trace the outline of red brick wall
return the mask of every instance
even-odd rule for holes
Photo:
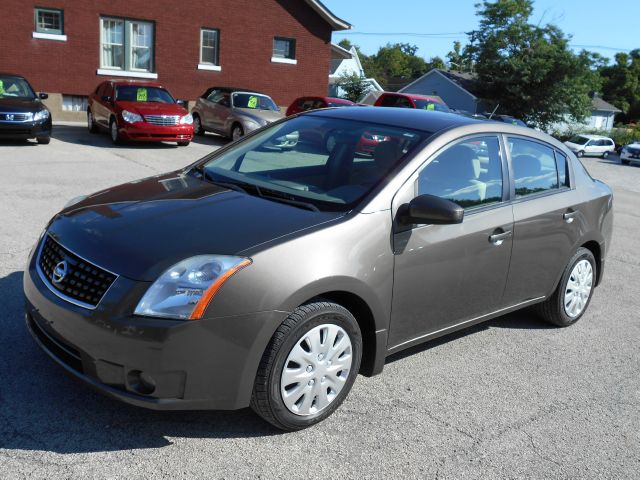
[[[155,21],[155,68],[159,82],[166,86],[179,99],[194,99],[210,86],[237,86],[255,89],[270,94],[279,105],[287,105],[296,97],[302,95],[325,95],[328,87],[331,27],[301,0],[197,0],[192,2],[161,0],[142,2],[127,0],[100,1],[96,0],[4,0],[0,22],[0,70],[25,75],[37,91],[87,96],[98,83],[108,78],[96,74],[100,62],[99,19],[101,15]],[[34,10],[35,6],[64,9],[66,42],[31,38],[34,27]],[[201,27],[219,28],[220,32],[220,72],[197,70]],[[295,37],[297,65],[271,63],[273,36]]]

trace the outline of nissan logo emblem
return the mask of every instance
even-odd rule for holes
[[[68,265],[65,259],[56,265],[53,270],[52,275],[52,280],[56,285],[62,282],[66,276],[68,272]]]

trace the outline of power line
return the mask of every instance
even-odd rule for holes
[[[588,45],[574,44],[570,44],[571,47],[580,48],[585,48],[585,49],[589,48],[607,50],[622,52],[630,52],[633,50],[619,47],[614,47],[598,45]]]
[[[366,32],[346,31],[342,31],[337,35],[344,35],[379,36],[403,36],[424,37],[431,38],[429,37],[454,38],[458,38],[461,36],[465,36],[468,34],[465,32],[456,32],[434,33],[408,32]]]

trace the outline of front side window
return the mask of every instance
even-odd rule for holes
[[[244,108],[262,110],[278,111],[278,108],[269,96],[251,93],[234,93],[232,96],[233,108]]]
[[[63,10],[52,9],[36,8],[35,11],[35,32],[42,33],[62,35],[64,34]]]
[[[101,18],[101,67],[106,68],[129,71],[153,72],[154,39],[154,28],[153,23],[121,19]]]
[[[350,209],[385,179],[430,133],[360,121],[345,120],[309,115],[293,118],[285,122],[265,127],[254,135],[219,154],[202,166],[203,174],[208,180],[225,184],[234,183],[251,195],[306,204],[322,210],[344,211]],[[332,148],[327,147],[328,138],[333,139]]]
[[[201,31],[201,40],[200,63],[210,65],[219,65],[219,31],[216,29],[207,29],[203,28]]]
[[[272,56],[276,58],[294,60],[295,58],[295,39],[279,37],[275,37],[273,41],[273,52]]]
[[[571,143],[579,145],[584,145],[590,140],[587,138],[579,135],[571,138],[569,141]]]
[[[500,202],[502,198],[503,187],[502,166],[499,140],[494,135],[463,140],[449,147],[428,163],[418,175],[417,188],[417,195],[429,194],[455,202],[466,210]]]
[[[554,150],[550,147],[537,142],[518,138],[509,138],[509,146],[511,154],[516,197],[520,197],[537,193],[554,190],[559,188],[558,172]]]

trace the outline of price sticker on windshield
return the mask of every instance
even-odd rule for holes
[[[5,90],[4,89],[4,84],[2,80],[0,80],[0,95],[4,95]]]
[[[258,97],[254,96],[251,96],[248,101],[248,108],[252,108],[253,109],[257,108],[258,102]]]
[[[148,98],[147,89],[145,88],[138,88],[137,91],[137,101],[140,102],[146,102]]]
[[[433,103],[429,103],[426,108],[426,110],[430,110],[431,111],[435,110],[435,104]]]

